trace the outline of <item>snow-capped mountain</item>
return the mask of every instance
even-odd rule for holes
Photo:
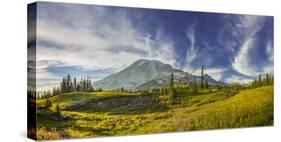
[[[171,65],[167,64],[161,62],[156,60],[151,60],[141,59],[136,61],[126,68],[119,72],[108,76],[101,80],[94,83],[94,87],[99,88],[101,88],[107,90],[118,89],[122,87],[126,89],[144,89],[160,87],[167,85],[169,83],[171,74],[172,72],[174,75],[174,80],[175,82],[186,83],[193,82],[195,76],[198,83],[201,79],[200,76],[196,76],[183,71],[178,69],[174,69]],[[206,75],[205,77],[210,84],[215,84],[218,82],[215,80],[210,76]]]

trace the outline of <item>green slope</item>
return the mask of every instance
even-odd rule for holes
[[[154,122],[142,130],[139,131],[143,133],[150,132],[163,132],[176,131],[197,130],[201,130],[221,128],[238,128],[242,127],[263,126],[269,126],[273,125],[273,87],[271,86],[248,90],[244,90],[239,93],[233,97],[225,100],[212,103],[204,105],[200,107],[183,108],[176,110],[172,113],[173,117],[169,119]]]
[[[138,104],[137,101],[149,101],[149,97],[136,94],[111,92],[89,93],[71,93],[51,98],[53,105],[50,111],[42,110],[38,115],[38,135],[39,139],[57,139],[62,137],[67,138],[75,138],[84,137],[122,135],[166,132],[196,130],[200,130],[222,128],[251,127],[256,126],[268,126],[273,125],[273,86],[268,86],[249,90],[243,90],[236,94],[226,91],[215,91],[211,93],[206,92],[199,94],[182,95],[183,103],[173,106],[162,106],[158,104],[148,103]],[[59,121],[53,119],[52,114],[57,103],[63,106],[62,115],[68,118],[67,120]],[[123,105],[115,105],[104,108],[96,104],[100,102],[105,103],[114,101]],[[37,103],[42,106],[45,100],[41,100]],[[65,108],[74,108],[72,109],[63,109]],[[125,101],[128,103],[121,104]],[[56,131],[52,130],[56,127]]]

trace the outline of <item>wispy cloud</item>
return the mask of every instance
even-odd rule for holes
[[[274,53],[273,46],[272,42],[268,42],[266,47],[266,51],[267,57],[269,61],[273,61],[274,59]]]
[[[187,51],[186,49],[186,60],[184,70],[189,72],[192,73],[196,71],[196,70],[193,66],[192,64],[196,59],[198,55],[198,48],[195,47],[196,37],[195,38],[195,33],[196,23],[194,22],[186,31],[186,37],[189,42],[190,43],[188,47],[186,47]]]
[[[193,23],[188,29],[186,32],[187,39],[188,39],[190,43],[189,48],[187,48],[186,57],[186,61],[187,65],[191,65],[194,60],[196,59],[198,51],[198,48],[195,47],[196,38],[195,35],[195,29],[196,23]]]
[[[227,68],[206,68],[206,69],[205,73],[208,74],[212,77],[217,80],[222,80],[222,78],[224,74],[225,71],[227,71]]]
[[[141,58],[150,59],[156,59],[169,64],[174,65],[175,61],[174,46],[173,42],[159,29],[156,38],[151,38],[150,33],[146,33],[135,27],[128,13],[123,9],[115,9],[115,11],[109,11],[112,9],[104,7],[86,8],[82,6],[64,5],[53,5],[49,7],[42,5],[38,12],[37,31],[38,44],[37,55],[37,60],[41,65],[37,67],[42,71],[38,73],[38,79],[44,79],[54,77],[47,69],[52,66],[71,67],[78,66],[83,68],[82,73],[88,70],[103,71],[107,69],[114,69],[117,71],[129,65],[133,62]],[[58,61],[56,62],[44,62],[46,61]],[[95,79],[101,79],[94,75]],[[57,62],[61,63],[58,66]]]
[[[43,58],[57,58],[51,56],[55,53],[64,52],[64,57],[58,57],[61,62],[72,65],[74,64],[83,66],[88,68],[91,67],[121,67],[134,61],[140,58],[155,58],[164,62],[170,62],[174,60],[173,42],[165,37],[165,35],[160,29],[157,33],[157,38],[152,39],[150,33],[144,33],[141,29],[137,29],[133,24],[128,14],[123,8],[115,11],[110,11],[110,9],[105,7],[98,7],[86,9],[82,6],[60,5],[59,7],[55,7],[52,9],[44,7],[39,11],[38,28],[38,40],[42,39],[49,42],[56,43],[51,45],[59,44],[61,46],[54,46],[52,47],[44,45],[40,48],[39,53],[40,54],[42,49],[42,56],[37,56]],[[49,15],[46,16],[46,13],[54,14],[53,17]],[[77,62],[69,58],[74,57]],[[49,52],[51,52],[50,56],[45,55]],[[59,17],[63,13],[64,17]],[[82,59],[86,58],[88,61]]]
[[[262,73],[268,73],[272,75],[274,74],[274,66],[273,68],[274,64],[274,55],[273,44],[270,40],[267,44],[266,48],[267,62],[264,67],[262,71],[264,72]]]
[[[240,73],[244,75],[251,76],[257,76],[259,73],[256,67],[251,64],[250,61],[250,49],[254,47],[253,45],[255,40],[251,37],[248,39],[247,39],[240,49],[237,55],[234,59],[234,62],[232,64],[233,69]]]
[[[232,64],[232,68],[239,73],[240,73],[249,77],[257,77],[260,73],[264,73],[268,71],[265,66],[260,66],[264,64],[262,63],[256,63],[252,57],[259,52],[258,48],[259,40],[257,36],[257,32],[259,32],[263,26],[265,21],[263,17],[255,16],[238,16],[238,18],[236,22],[237,23],[235,26],[236,32],[237,32],[242,36],[237,37],[241,42],[242,43],[237,53],[234,57]],[[264,47],[264,49],[266,48],[269,58],[267,59],[271,60],[273,55],[270,47]],[[272,64],[269,62],[267,62],[267,64]],[[269,67],[267,68],[273,68],[273,66]]]
[[[215,15],[218,21],[207,20],[206,15],[198,16],[198,14],[188,13],[185,15],[177,13],[164,15],[154,11],[145,12],[137,11],[137,14],[126,9],[122,8],[65,4],[54,4],[42,3],[38,8],[37,31],[37,70],[38,78],[47,85],[59,77],[58,72],[79,72],[87,74],[94,73],[93,78],[95,80],[100,79],[105,76],[121,70],[140,58],[158,60],[176,67],[178,67],[190,73],[199,74],[201,65],[206,65],[206,73],[210,75],[217,80],[246,80],[254,77],[260,73],[273,73],[273,41],[267,39],[263,39],[262,43],[269,43],[262,49],[266,55],[256,62],[262,61],[264,63],[254,63],[254,57],[258,58],[260,56],[255,52],[260,52],[261,40],[258,36],[261,29],[264,24],[264,18],[259,16]],[[186,18],[187,20],[171,21],[170,17],[182,19]],[[204,28],[204,23],[208,23],[209,28]],[[229,72],[236,72],[235,77]],[[147,16],[151,14],[151,18],[143,18]],[[157,20],[153,19],[156,15]]]
[[[238,83],[247,84],[251,82],[252,81],[254,80],[252,78],[248,78],[243,76],[233,75],[232,75],[228,77],[224,80],[226,83],[231,83],[229,84],[234,83]]]
[[[176,66],[176,57],[174,44],[165,34],[162,30],[163,29],[159,28],[156,33],[155,39],[152,39],[150,34],[147,36],[145,44],[145,47],[149,49],[148,52],[148,56],[144,58],[150,59],[153,59],[158,60],[171,65],[174,66]]]

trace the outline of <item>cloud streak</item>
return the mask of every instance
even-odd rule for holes
[[[206,69],[205,73],[209,75],[218,81],[222,80],[224,78],[222,78],[224,74],[225,71],[227,71],[227,68],[206,68]]]
[[[143,32],[142,30],[135,27],[127,13],[124,9],[118,9],[114,11],[110,11],[110,9],[105,7],[97,7],[86,9],[82,6],[66,5],[52,5],[49,7],[42,5],[38,12],[37,31],[38,44],[37,55],[37,62],[41,64],[37,69],[38,71],[38,79],[42,80],[47,78],[54,77],[47,69],[52,66],[57,66],[65,67],[78,66],[83,68],[82,72],[89,70],[103,71],[107,69],[115,69],[116,72],[124,68],[140,58],[147,59],[154,59],[173,65],[175,62],[174,46],[172,41],[165,36],[161,29],[158,29],[157,38],[152,39],[152,34]],[[93,76],[95,80],[98,79],[102,79],[99,77]],[[55,62],[43,62],[45,61],[57,61]],[[64,70],[66,73],[71,71]],[[61,63],[58,65],[57,62]]]
[[[249,53],[251,48],[253,48],[253,45],[255,40],[251,37],[248,39],[247,39],[240,49],[237,55],[234,59],[234,62],[232,64],[233,69],[242,74],[248,76],[257,76],[259,73],[255,67],[249,62],[250,60]]]
[[[184,70],[190,72],[190,73],[194,73],[196,70],[193,66],[192,64],[196,59],[198,55],[198,50],[195,46],[196,40],[195,33],[196,23],[194,22],[186,31],[186,37],[189,42],[189,46],[185,48],[187,49],[186,52],[186,57]]]
[[[100,79],[105,76],[119,71],[125,68],[138,59],[146,59],[157,60],[179,68],[190,73],[199,74],[199,68],[203,65],[207,66],[206,73],[210,75],[217,80],[228,80],[249,79],[254,77],[261,72],[266,72],[273,73],[273,42],[271,38],[266,38],[260,37],[266,18],[258,16],[213,14],[216,20],[212,20],[204,14],[185,12],[184,14],[180,12],[169,12],[153,10],[123,8],[96,6],[44,3],[38,4],[37,33],[37,65],[36,72],[38,79],[43,82],[39,86],[52,85],[50,82],[55,80],[62,76],[61,72],[77,74],[81,71],[81,75],[92,75],[94,80]],[[265,47],[260,47],[265,43]],[[265,51],[261,55],[261,50]]]
[[[198,49],[195,46],[196,39],[195,34],[195,28],[196,24],[194,22],[188,29],[186,32],[187,39],[188,39],[190,43],[189,48],[187,48],[186,57],[186,61],[187,65],[189,65],[190,66],[196,58],[198,53]]]
[[[228,77],[224,80],[226,83],[231,83],[229,84],[234,83],[238,83],[247,84],[251,82],[252,81],[254,80],[251,78],[246,78],[242,76],[236,75],[232,75]]]
[[[255,54],[259,54],[258,44],[260,43],[259,40],[260,40],[257,34],[262,28],[264,24],[265,20],[263,17],[255,16],[239,16],[235,26],[236,31],[240,36],[235,38],[239,38],[239,40],[242,43],[236,55],[233,60],[232,64],[232,68],[239,73],[246,76],[254,78],[258,76],[259,74],[270,73],[268,69],[273,68],[272,61],[273,63],[273,57],[272,59],[273,54],[271,48],[269,47],[263,47],[263,49],[266,49],[268,56],[268,60],[267,58],[266,63],[260,63],[256,62],[254,58],[253,58]],[[259,66],[262,65],[265,64],[270,65],[267,67],[263,66],[263,67]]]

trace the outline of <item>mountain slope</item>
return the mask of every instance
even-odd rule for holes
[[[174,69],[171,65],[162,63],[162,62],[155,60],[150,60],[140,59],[135,62],[128,67],[121,71],[117,73],[110,75],[107,77],[101,80],[94,83],[95,88],[102,88],[106,90],[119,89],[122,87],[126,89],[148,89],[162,87],[168,84],[170,80],[170,76],[172,72],[174,75],[174,82],[179,83],[187,83],[187,84],[194,81],[194,77],[197,80],[195,81],[200,82],[202,77],[193,75],[178,69]],[[204,75],[210,85],[216,85],[217,81],[212,78],[212,77],[208,75]]]
[[[170,76],[166,76],[165,78],[157,79],[153,79],[149,81],[142,84],[135,89],[141,90],[148,89],[163,87],[164,87],[168,85],[170,81]],[[188,84],[192,82],[194,82],[194,78],[196,78],[196,82],[199,83],[201,82],[201,76],[197,76],[190,74],[189,74],[185,72],[175,72],[174,75],[174,82],[177,83]],[[206,74],[205,77],[205,78],[210,86],[216,86],[218,82],[221,85],[226,85],[225,83],[221,82],[219,82],[214,79],[210,76]]]
[[[140,59],[135,62],[128,67],[121,71],[117,73],[111,75],[107,77],[102,80],[95,82],[94,85],[96,87],[106,89],[117,89],[123,87],[126,89],[133,89],[142,84],[156,78],[162,78],[168,76],[173,72],[183,72],[183,71],[175,69],[170,65],[162,63],[162,62],[154,60],[150,60]]]

